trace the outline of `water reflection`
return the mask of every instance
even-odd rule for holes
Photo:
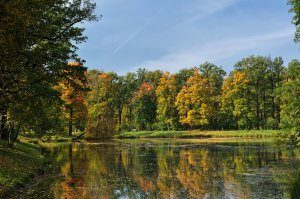
[[[290,188],[291,198],[295,199],[299,199],[300,197],[300,172],[298,172],[298,173],[295,180],[293,180],[290,186]]]
[[[209,143],[192,143],[168,141],[158,141],[154,142],[144,141],[124,141],[118,142],[89,143],[85,144],[75,143],[70,144],[50,145],[46,148],[52,158],[54,170],[62,174],[65,178],[53,188],[55,198],[288,198],[292,196],[296,198],[299,193],[299,174],[297,182],[297,174],[300,164],[293,154],[286,151],[280,151],[266,143],[219,143],[215,144]]]

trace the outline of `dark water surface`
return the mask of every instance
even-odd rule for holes
[[[55,198],[186,198],[297,198],[300,190],[300,182],[299,171],[300,167],[299,152],[279,150],[271,142],[251,141],[236,142],[224,141],[178,140],[127,140],[123,141],[55,144],[45,146],[44,151],[50,156],[54,171],[63,176],[63,180],[54,185],[53,190]]]

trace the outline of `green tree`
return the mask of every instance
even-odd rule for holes
[[[280,90],[281,95],[282,105],[281,116],[282,114],[281,127],[288,132],[283,135],[283,137],[288,144],[292,146],[299,145],[300,141],[300,114],[299,110],[300,104],[300,63],[298,60],[294,60],[289,63],[288,67],[285,72],[285,79],[283,84]]]
[[[289,138],[284,140],[293,146],[299,145],[300,141],[299,136],[300,131],[299,118],[299,114],[294,108],[299,109],[299,95],[299,60],[293,60],[289,65],[287,72],[287,77],[285,82],[281,90],[281,96],[284,103],[282,110],[283,117],[282,126],[287,129],[289,129],[289,133],[283,135],[282,137]],[[292,23],[296,26],[296,30],[294,40],[296,42],[300,42],[300,2],[297,0],[288,0],[288,3],[291,7],[289,11],[294,13],[293,19]]]
[[[280,86],[280,83],[282,79],[283,62],[281,57],[275,58],[273,61],[270,57],[254,56],[249,57],[245,58],[235,64],[235,71],[240,71],[245,74],[245,78],[249,81],[248,85],[250,91],[246,97],[248,101],[251,101],[251,108],[248,110],[254,112],[250,114],[255,116],[251,118],[251,122],[256,129],[277,128],[280,121],[280,102],[275,100],[275,92],[276,88]]]
[[[135,113],[134,111],[135,117],[135,121],[138,128],[138,129],[143,130],[151,130],[152,126],[155,122],[156,114],[156,110],[155,91],[153,85],[148,83],[144,83],[135,94],[134,99],[133,98],[134,102],[135,109],[134,107]]]
[[[176,84],[178,88],[178,92],[180,91],[182,87],[186,85],[188,79],[192,76],[193,76],[194,72],[196,68],[196,67],[187,69],[182,69],[177,73],[175,74],[176,80]]]
[[[288,0],[288,3],[291,7],[289,11],[294,13],[293,19],[293,23],[296,27],[295,40],[294,38],[295,42],[300,42],[300,2],[297,0]]]
[[[163,74],[163,72],[159,70],[151,71],[146,70],[148,69],[143,68],[139,68],[136,73],[136,81],[139,87],[144,83],[148,83],[153,85],[155,89],[158,85],[159,81]]]
[[[138,86],[136,77],[136,73],[130,73],[130,72],[120,78],[122,78],[122,85],[117,86],[119,87],[117,103],[119,119],[119,128],[123,129],[130,130],[133,128],[134,116],[133,112],[134,108],[134,95],[137,90],[137,86]]]
[[[0,67],[0,88],[1,126],[0,131],[3,136],[8,130],[6,124],[8,120],[9,113],[21,99],[37,99],[41,97],[45,99],[49,96],[45,93],[35,89],[46,88],[50,90],[63,79],[72,82],[73,76],[84,77],[83,70],[77,68],[70,69],[67,64],[68,60],[72,59],[80,63],[84,62],[76,55],[77,44],[85,41],[86,37],[83,34],[84,28],[76,24],[86,21],[92,21],[97,18],[93,13],[95,4],[87,0],[76,0],[72,1],[66,0],[55,1],[37,0],[29,0],[27,1],[18,0],[14,1],[0,1],[0,58],[1,62]],[[10,115],[9,120],[15,120]]]
[[[129,124],[131,122],[132,116],[132,107],[133,109],[132,103],[132,99],[137,89],[136,75],[133,73],[128,73],[124,76],[117,76],[117,78],[115,88],[116,88],[115,93],[115,100],[118,118],[118,122],[119,128],[120,131],[124,127],[128,129],[129,125],[125,123],[124,125],[122,121],[126,119],[126,113]],[[125,110],[125,114],[123,114],[124,112]]]
[[[211,129],[218,128],[220,128],[222,124],[221,120],[222,120],[220,113],[221,105],[221,95],[224,76],[226,75],[226,73],[222,68],[215,65],[207,62],[199,66],[199,70],[201,74],[205,77],[209,85],[210,91],[209,98],[210,102],[210,106],[212,106],[212,110],[215,112],[211,114],[211,115],[209,119],[209,124]]]
[[[276,57],[270,65],[269,65],[267,73],[267,81],[269,85],[268,88],[269,88],[268,93],[268,106],[269,106],[268,110],[270,114],[269,115],[267,119],[267,123],[266,126],[267,128],[278,129],[281,121],[281,114],[280,116],[281,108],[281,101],[280,96],[278,96],[277,90],[281,88],[284,76],[283,75],[284,68],[283,63],[283,59],[280,57]]]
[[[159,83],[161,76],[162,78],[163,72],[159,70],[154,70],[156,71],[148,71],[145,75],[145,81],[143,82],[148,83],[149,83],[153,85],[155,89],[156,89]]]

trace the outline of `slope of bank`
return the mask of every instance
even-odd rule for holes
[[[147,131],[127,132],[123,132],[115,136],[115,138],[122,139],[146,138],[268,138],[273,137],[277,134],[277,130],[248,130],[250,131],[244,130],[222,131],[198,131],[194,130],[196,131]]]
[[[13,192],[17,191],[17,189],[26,185],[35,175],[43,173],[43,169],[45,165],[45,162],[43,157],[40,153],[39,147],[33,144],[17,142],[13,148],[8,148],[0,143],[0,198],[5,198],[6,195],[10,195]]]

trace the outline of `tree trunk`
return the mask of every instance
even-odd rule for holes
[[[8,139],[7,142],[8,140],[8,145],[10,145],[11,141],[11,134],[13,130],[13,128],[10,128],[9,131],[8,135]]]
[[[121,129],[122,121],[122,109],[121,107],[118,111],[118,119],[119,131],[121,131],[122,127]]]
[[[129,110],[129,129],[131,132],[132,128],[132,107],[130,107]]]
[[[264,84],[263,91],[263,108],[262,112],[263,114],[261,119],[262,121],[262,125],[261,125],[264,130],[266,128],[267,114],[267,101],[266,103],[267,99],[266,94],[266,89]]]
[[[0,141],[3,135],[6,136],[4,135],[6,130],[5,127],[5,126],[7,119],[7,111],[2,111],[2,114],[0,128]]]
[[[255,86],[256,94],[256,119],[255,124],[256,122],[256,128],[259,129],[260,127],[260,119],[261,121],[260,116],[260,109],[259,94],[259,84],[257,79],[256,84],[256,88]]]
[[[3,118],[4,116],[1,117],[0,130],[0,139],[1,141],[3,130],[4,132],[4,123]]]
[[[15,143],[18,137],[21,125],[21,123],[19,123],[16,133],[16,134],[14,138],[10,144],[9,147],[12,148],[14,143]]]
[[[275,86],[274,79],[272,76],[271,81],[271,87],[272,101],[272,118],[275,119],[275,102],[274,91],[274,86],[275,88],[274,84]]]
[[[72,103],[70,107],[70,111],[69,126],[69,136],[72,136],[73,126],[73,110]]]
[[[260,117],[259,104],[259,98],[257,93],[256,100],[256,127],[258,130],[260,126],[260,122],[258,121],[260,121]]]
[[[280,100],[278,100],[277,109],[277,123],[280,124],[281,120],[281,112],[280,114],[281,110],[281,104]]]

